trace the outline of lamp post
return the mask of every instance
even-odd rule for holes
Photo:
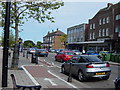
[[[2,69],[2,87],[7,87],[7,78],[8,74],[7,76],[8,72],[8,52],[9,38],[9,33],[10,19],[10,8],[11,2],[6,2],[6,11],[5,22],[4,35],[4,42],[3,55]]]

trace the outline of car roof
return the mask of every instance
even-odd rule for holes
[[[98,57],[94,55],[74,55],[76,56],[80,56],[87,57],[85,56],[89,57],[93,56],[94,57]]]

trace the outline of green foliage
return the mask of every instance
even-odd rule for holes
[[[15,25],[22,26],[26,20],[27,22],[29,18],[32,18],[36,20],[40,23],[45,22],[45,20],[50,20],[48,21],[54,22],[54,18],[51,15],[51,11],[59,8],[65,4],[62,2],[58,2],[58,0],[51,0],[47,1],[41,0],[36,0],[38,1],[30,2],[12,2],[11,5],[11,13],[10,17],[11,15],[10,19],[11,18],[10,20],[11,28],[15,29]],[[0,5],[0,11],[2,11],[2,17],[0,17],[1,18],[3,23],[1,24],[4,25],[5,11],[5,6],[6,8],[5,4],[6,6],[5,2],[2,2],[2,5]]]
[[[67,35],[65,34],[63,35],[62,35],[60,39],[62,43],[63,42],[66,42],[67,38]]]
[[[15,37],[12,31],[13,30],[10,30],[9,35],[9,47],[13,47],[13,46],[15,43]],[[4,32],[2,32],[1,37],[1,41],[3,47],[4,44]]]
[[[25,42],[24,40],[23,47],[27,48],[25,47],[30,48],[35,46],[34,42],[30,40],[26,40]]]
[[[36,48],[41,49],[42,45],[41,47],[42,42],[38,41],[36,45]]]

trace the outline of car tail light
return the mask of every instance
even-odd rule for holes
[[[110,67],[110,63],[109,65],[107,62],[106,67]]]
[[[87,65],[86,68],[94,68],[93,65]]]

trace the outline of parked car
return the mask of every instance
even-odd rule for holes
[[[40,56],[46,56],[47,58],[48,54],[48,51],[45,49],[37,49],[37,55]]]
[[[55,49],[50,49],[49,52],[55,53]]]
[[[37,52],[35,51],[38,49],[34,48],[28,48],[27,51],[28,54],[32,54]]]
[[[114,83],[115,87],[115,90],[120,90],[120,76],[119,76],[115,79]]]
[[[54,52],[58,53],[62,51],[69,51],[66,49],[56,49],[56,51]]]
[[[88,50],[85,54],[90,55],[94,55],[98,56],[99,55],[96,51],[92,50]]]
[[[73,56],[76,54],[72,51],[62,51],[58,53],[57,54],[55,57],[55,61],[59,61],[63,62],[68,60]]]
[[[83,53],[78,50],[73,50],[71,51],[75,52],[76,55],[82,54]]]
[[[67,60],[69,61],[63,63],[61,66],[61,72],[64,73],[69,73],[70,63],[71,62],[72,62],[71,71],[72,74],[77,76],[80,82],[81,81],[86,81],[87,79],[96,77],[97,78],[101,78],[105,80],[109,79],[110,73],[111,71],[110,66],[108,62],[104,62],[97,57],[98,56],[88,55],[76,55],[70,58],[70,60]]]

